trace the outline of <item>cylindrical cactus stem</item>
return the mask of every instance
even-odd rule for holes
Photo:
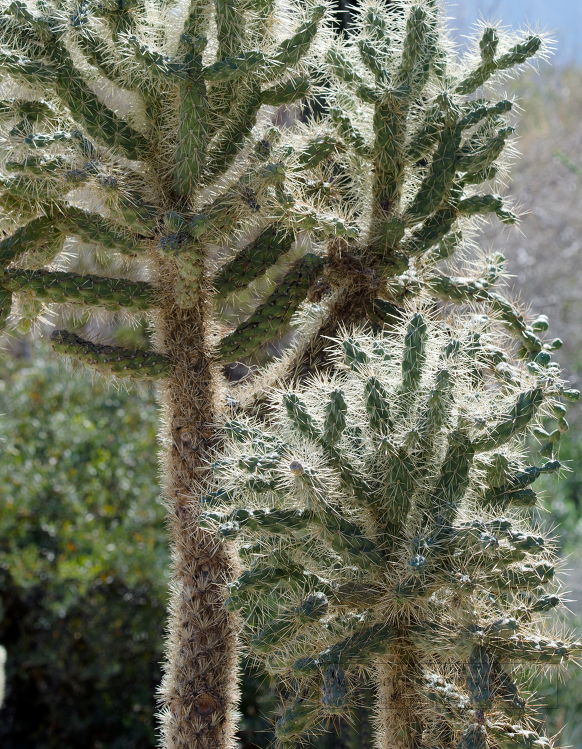
[[[12,301],[12,294],[13,293],[2,287],[0,287],[0,332],[4,331],[6,327],[6,323],[11,311]]]
[[[288,323],[300,304],[306,298],[309,287],[323,267],[323,260],[317,256],[310,253],[296,262],[264,303],[260,305],[250,317],[221,341],[220,350],[222,361],[231,362],[240,357],[249,356],[260,346],[272,338]]]
[[[65,330],[54,330],[51,336],[51,344],[54,350],[59,354],[82,363],[104,374],[122,378],[145,379],[158,379],[166,377],[171,370],[171,363],[165,356],[148,351],[130,350],[121,347],[95,344]]]
[[[422,315],[416,314],[409,323],[404,342],[405,347],[402,365],[402,383],[403,393],[407,393],[418,388],[422,374],[422,370],[425,358],[425,349],[427,334],[427,327]]]
[[[331,393],[325,409],[325,419],[323,427],[323,442],[327,445],[333,445],[338,442],[346,426],[345,414],[347,413],[347,407],[341,390],[335,390]]]
[[[258,238],[245,247],[229,262],[224,265],[214,280],[213,284],[219,297],[224,297],[246,286],[268,270],[279,257],[291,249],[294,238],[292,233],[275,223],[262,231]]]
[[[497,44],[495,29],[487,28],[484,33],[481,43],[482,63],[457,85],[455,90],[457,94],[467,95],[472,93],[490,79],[494,72],[507,69],[523,63],[538,52],[543,43],[538,35],[530,35],[523,41],[512,46],[508,52],[497,58],[494,57]]]
[[[46,216],[42,216],[31,221],[18,229],[11,235],[3,239],[0,243],[0,263],[5,267],[18,258],[26,253],[35,251],[50,239],[55,232],[55,221],[51,218]]]
[[[162,385],[166,427],[162,458],[165,471],[163,494],[168,504],[175,586],[171,604],[165,673],[160,692],[163,706],[162,721],[166,749],[200,748],[216,749],[230,745],[235,729],[234,707],[238,697],[236,639],[238,625],[235,614],[225,611],[226,586],[238,573],[238,563],[226,547],[214,534],[197,523],[199,509],[196,499],[207,491],[208,456],[212,448],[213,423],[215,419],[216,375],[209,354],[205,319],[206,301],[200,297],[195,305],[187,309],[168,309],[161,312],[161,342],[172,365],[172,372]]]
[[[376,105],[374,117],[374,131],[376,135],[374,146],[374,196],[378,220],[388,220],[398,207],[402,191],[404,170],[406,166],[404,144],[408,100],[401,95],[394,93],[384,101]]]
[[[113,311],[127,310],[133,312],[137,312],[150,309],[156,304],[154,287],[145,282],[134,282],[124,279],[116,279],[91,275],[80,275],[64,272],[37,270],[39,271],[11,269],[5,272],[4,284],[14,292],[21,290],[31,292],[39,299],[56,303],[69,303],[96,306]]]
[[[185,61],[189,68],[189,79],[181,83],[178,134],[178,142],[175,159],[174,176],[174,187],[178,194],[189,195],[199,183],[203,168],[209,128],[207,120],[208,108],[205,83],[202,74],[201,56],[207,40],[201,36],[195,39],[184,37],[184,44],[188,43],[189,51]]]
[[[422,733],[422,726],[419,715],[419,691],[417,680],[419,675],[418,654],[414,645],[404,637],[392,646],[386,656],[381,656],[377,662],[377,696],[375,708],[375,720],[378,724],[377,737],[377,746],[381,749],[413,749],[418,746],[418,740]]]

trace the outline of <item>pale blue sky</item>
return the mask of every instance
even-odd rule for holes
[[[501,20],[505,24],[515,28],[529,23],[535,25],[539,22],[542,29],[551,30],[557,42],[555,62],[562,64],[573,62],[582,63],[582,0],[444,0],[451,16],[456,19],[454,24],[462,34],[470,28],[470,24],[483,15],[486,20]]]

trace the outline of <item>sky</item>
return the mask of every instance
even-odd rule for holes
[[[451,16],[455,18],[454,26],[458,28],[460,33],[466,33],[475,20],[482,16],[487,20],[501,20],[503,24],[516,28],[530,24],[535,26],[539,23],[540,27],[551,32],[556,44],[555,64],[565,65],[573,63],[582,63],[582,0],[445,0],[446,6]]]

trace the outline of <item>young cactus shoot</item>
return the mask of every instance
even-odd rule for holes
[[[530,319],[493,287],[504,271],[499,254],[460,271],[452,263],[472,246],[476,228],[487,216],[511,225],[517,218],[499,194],[513,137],[512,102],[499,96],[499,81],[546,51],[542,38],[482,25],[472,52],[459,60],[444,27],[438,0],[361,2],[344,37],[333,36],[331,3],[260,0],[80,0],[0,0],[1,152],[0,327],[27,327],[38,319],[86,320],[92,315],[149,321],[152,349],[127,350],[95,335],[96,325],[52,332],[54,351],[115,379],[158,381],[163,415],[160,442],[174,566],[166,668],[160,695],[164,749],[225,749],[233,745],[236,709],[237,638],[241,632],[258,659],[279,681],[289,703],[277,725],[279,743],[291,745],[335,716],[347,716],[367,689],[374,692],[378,747],[541,746],[511,666],[516,661],[552,663],[572,659],[579,646],[557,640],[536,627],[538,614],[560,603],[550,587],[554,562],[551,545],[529,520],[536,496],[529,486],[541,472],[556,471],[560,434],[568,428],[559,396],[575,400],[577,393],[564,389],[550,354],[561,342],[544,340],[547,318]],[[524,435],[532,428],[544,444],[535,466],[525,453]],[[88,248],[100,260],[98,272],[81,272]],[[478,316],[445,312],[449,302],[472,307]],[[539,417],[553,412],[558,428],[547,432]]]

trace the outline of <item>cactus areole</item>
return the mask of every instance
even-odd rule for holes
[[[165,671],[160,693],[164,749],[224,749],[233,745],[237,699],[237,654],[242,646],[276,679],[284,705],[275,723],[278,744],[291,745],[353,713],[366,690],[374,704],[377,747],[546,747],[550,741],[535,731],[514,663],[566,663],[580,647],[539,628],[538,618],[561,602],[552,585],[555,562],[551,544],[536,527],[534,482],[540,474],[559,470],[559,437],[568,428],[563,401],[579,397],[563,385],[550,354],[561,342],[544,340],[547,318],[530,319],[494,286],[504,269],[500,254],[459,269],[453,265],[485,216],[510,224],[518,219],[495,189],[512,139],[511,101],[500,99],[486,87],[545,51],[537,34],[510,34],[484,25],[465,59],[454,57],[436,0],[361,3],[346,38],[334,37],[327,4],[262,0],[187,0],[178,4],[136,0],[2,0],[1,9],[2,131],[0,325],[26,327],[46,311],[144,316],[152,325],[152,350],[130,350],[59,328],[51,335],[55,352],[113,378],[157,380],[163,413],[160,442],[174,567]],[[75,272],[69,260],[87,244],[121,271],[109,276]],[[524,449],[524,437],[531,431],[544,443],[535,461]],[[309,98],[324,94],[324,115],[309,118]]]

